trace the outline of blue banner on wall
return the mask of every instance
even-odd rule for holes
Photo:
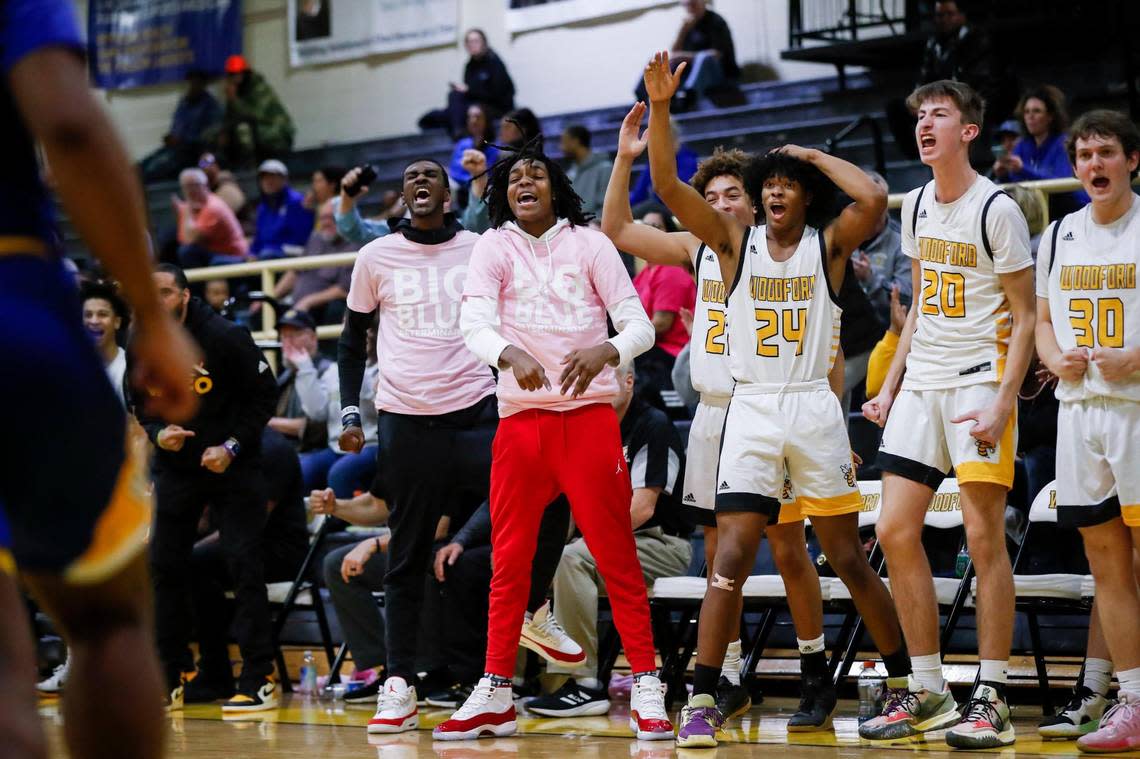
[[[95,84],[105,89],[122,89],[181,81],[189,71],[200,70],[212,74],[222,74],[226,57],[241,52],[241,0],[88,0],[88,44],[90,64]]]

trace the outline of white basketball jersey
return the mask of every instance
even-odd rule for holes
[[[701,243],[693,255],[693,263],[697,278],[697,294],[690,348],[690,371],[693,388],[704,395],[731,396],[734,383],[728,362],[728,345],[725,292],[718,256]]]
[[[838,351],[841,311],[831,292],[825,265],[822,232],[806,226],[798,248],[786,261],[776,262],[769,254],[765,226],[753,226],[745,237],[737,276],[728,298],[729,342],[729,365],[737,386],[752,385],[754,391],[773,390],[826,379]]]
[[[998,275],[1018,271],[1033,265],[1026,221],[1016,203],[989,180],[979,175],[965,194],[952,203],[937,203],[934,181],[907,194],[903,207],[903,253],[921,262],[920,292],[915,293],[918,314],[902,387],[909,390],[940,389],[1001,380],[1012,330],[1012,314]]]
[[[1093,220],[1090,205],[1051,224],[1042,237],[1038,259],[1037,296],[1048,298],[1053,327],[1060,349],[1135,348],[1140,345],[1140,293],[1137,289],[1137,269],[1140,262],[1140,200],[1134,193],[1131,207],[1121,218],[1108,225],[1100,225]],[[1061,401],[1076,401],[1101,396],[1140,402],[1140,379],[1135,375],[1128,381],[1109,382],[1091,360],[1084,377],[1076,382],[1060,381],[1055,395]]]

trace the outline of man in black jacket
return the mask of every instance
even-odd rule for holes
[[[466,134],[465,128],[467,108],[472,104],[481,104],[490,118],[496,118],[514,109],[515,86],[504,63],[488,45],[485,33],[481,29],[474,28],[467,31],[464,38],[465,47],[470,56],[465,66],[463,83],[450,83],[447,108],[428,112],[421,118],[419,125],[421,129],[445,127],[456,141]]]
[[[260,461],[261,433],[274,409],[276,386],[272,371],[246,329],[219,316],[206,303],[190,295],[184,272],[170,264],[158,266],[154,278],[161,302],[199,344],[203,357],[190,381],[200,402],[198,414],[182,427],[141,416],[140,421],[156,448],[154,470],[157,502],[150,548],[155,595],[158,647],[175,708],[180,707],[182,673],[191,661],[187,646],[192,629],[190,608],[191,556],[203,507],[209,502],[219,523],[222,545],[236,593],[235,630],[244,663],[236,695],[222,706],[226,713],[274,708],[278,703],[273,680],[273,653],[261,544],[266,517]]]

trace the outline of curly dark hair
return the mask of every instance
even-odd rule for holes
[[[763,223],[760,218],[763,214],[762,191],[765,181],[774,176],[796,182],[811,196],[806,212],[806,224],[819,229],[825,227],[837,214],[837,190],[833,182],[814,166],[774,148],[761,156],[754,156],[745,169],[744,183],[745,189],[754,201],[758,210],[757,224]]]
[[[745,184],[747,167],[751,159],[747,153],[738,148],[726,149],[718,145],[711,156],[699,163],[696,172],[689,180],[689,184],[697,190],[700,194],[704,195],[706,187],[711,180],[720,176],[728,176],[735,177]],[[749,193],[754,202],[758,202],[758,196]]]
[[[540,163],[545,167],[550,181],[553,208],[556,219],[566,218],[572,225],[585,226],[595,215],[582,212],[582,198],[574,191],[573,186],[562,167],[543,153],[543,136],[539,134],[519,148],[515,150],[507,146],[495,146],[503,152],[489,172],[487,185],[483,197],[487,205],[492,228],[499,228],[507,222],[517,220],[508,202],[509,175],[514,166],[520,163]]]
[[[125,301],[120,294],[118,285],[114,282],[109,280],[86,281],[80,286],[79,295],[81,304],[90,299],[100,299],[109,303],[115,315],[124,321],[122,325],[126,325],[130,317],[130,311]]]

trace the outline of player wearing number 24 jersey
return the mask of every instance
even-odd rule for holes
[[[701,608],[693,696],[682,712],[678,746],[714,746],[720,718],[712,698],[732,626],[738,623],[740,594],[766,524],[778,521],[785,467],[829,559],[848,588],[883,656],[909,671],[893,604],[882,582],[868,564],[858,537],[856,513],[861,506],[846,429],[846,416],[827,385],[827,376],[837,348],[839,307],[833,302],[852,251],[869,237],[885,209],[886,193],[858,167],[822,152],[789,145],[751,162],[744,186],[762,205],[766,223],[755,228],[709,205],[694,189],[679,181],[669,142],[668,106],[686,66],[671,72],[667,54],[658,53],[645,69],[645,85],[650,98],[649,151],[654,188],[680,221],[717,256],[726,288],[730,367],[735,384],[724,427],[716,499],[718,536],[709,589]],[[829,200],[837,186],[855,201],[832,221]],[[835,702],[829,701],[823,713],[827,721]]]

